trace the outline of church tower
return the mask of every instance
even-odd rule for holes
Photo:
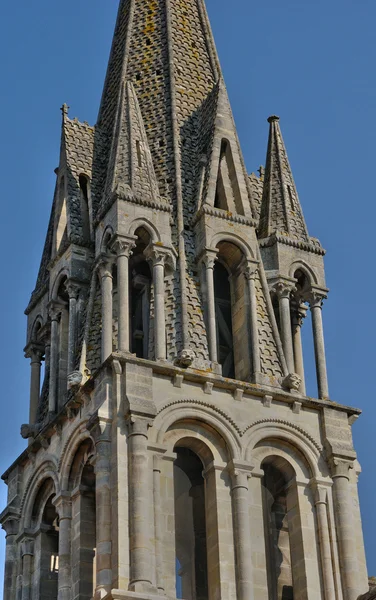
[[[0,518],[6,533],[5,600],[263,600],[356,600],[368,587],[357,487],[359,469],[350,428],[361,411],[334,402],[328,391],[321,306],[327,296],[321,243],[309,235],[276,115],[269,118],[270,132],[265,170],[258,177],[247,173],[203,0],[121,0],[97,124],[93,127],[71,118],[63,105],[60,157],[51,215],[37,282],[26,311],[28,317],[26,355],[31,362],[29,423],[20,428],[29,445],[2,477],[8,485],[8,503]],[[301,331],[306,311],[311,310],[318,386],[317,398],[306,397]]]

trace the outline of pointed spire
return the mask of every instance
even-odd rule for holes
[[[138,101],[132,82],[126,81],[123,87],[117,114],[116,123],[111,150],[104,198],[105,202],[116,191],[137,198],[141,198],[145,201],[160,201],[159,191],[152,161],[151,154],[143,120]]]
[[[279,117],[273,115],[268,118],[270,129],[265,171],[263,196],[262,200],[259,233],[259,239],[268,237],[274,233],[284,235],[302,241],[310,240],[288,158],[279,123]]]

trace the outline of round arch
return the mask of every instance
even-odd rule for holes
[[[31,477],[26,486],[24,495],[21,502],[20,511],[23,516],[22,521],[22,527],[27,528],[31,527],[33,507],[38,493],[44,482],[50,479],[53,483],[53,487],[56,495],[60,494],[60,488],[56,465],[50,460],[49,460],[42,463],[37,470]]]
[[[233,244],[239,248],[247,259],[255,259],[254,253],[250,245],[239,236],[235,234],[223,231],[215,233],[211,239],[208,245],[212,248],[217,248],[218,244],[222,242],[228,242]]]
[[[311,285],[318,285],[318,281],[317,276],[312,268],[303,260],[295,260],[290,266],[289,273],[289,277],[293,278],[297,270],[301,270],[307,278]]]
[[[141,228],[143,228],[149,233],[152,243],[156,243],[161,241],[161,237],[156,227],[152,222],[145,218],[137,218],[132,221],[129,227],[128,235],[134,236],[136,231]]]
[[[330,476],[327,467],[322,455],[322,450],[315,440],[303,430],[286,423],[271,420],[270,422],[262,422],[256,423],[250,427],[244,438],[245,459],[253,464],[256,468],[260,468],[262,460],[266,457],[268,452],[273,454],[273,443],[282,452],[286,451],[283,457],[290,462],[295,461],[298,466],[299,464],[301,473],[306,472],[304,465],[309,468],[312,477]],[[266,448],[265,453],[261,452],[257,452],[257,447],[261,447]]]
[[[155,420],[151,434],[154,430],[155,441],[159,443],[165,443],[165,438],[168,430],[178,425],[185,427],[189,423],[191,429],[197,428],[202,436],[204,442],[209,430],[212,435],[213,448],[217,448],[216,454],[218,459],[223,459],[223,449],[226,448],[227,460],[239,459],[241,455],[241,444],[235,424],[229,416],[215,407],[203,406],[199,401],[189,400],[169,403],[160,411]]]
[[[72,465],[79,449],[87,440],[90,440],[94,448],[95,447],[94,442],[90,434],[86,429],[86,422],[81,422],[70,435],[63,449],[59,463],[58,468],[60,475],[60,483],[62,491],[67,491],[69,487],[69,481]]]
[[[51,300],[55,301],[56,300],[58,299],[58,292],[61,284],[64,279],[65,278],[69,279],[69,274],[68,269],[65,267],[61,269],[61,270],[56,277],[52,286],[51,293]]]
[[[104,231],[101,239],[100,246],[100,253],[102,254],[106,254],[109,250],[108,245],[110,241],[113,236],[113,229],[111,226],[107,226]]]

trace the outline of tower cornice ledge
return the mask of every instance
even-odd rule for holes
[[[311,242],[304,242],[290,237],[284,234],[274,233],[267,238],[259,240],[260,247],[270,247],[278,243],[316,254],[321,256],[325,256],[326,251],[321,245],[319,241],[315,238],[310,238]]]

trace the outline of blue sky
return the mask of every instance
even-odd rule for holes
[[[376,400],[374,396],[375,350],[375,194],[374,178],[375,166],[376,47],[374,42],[375,0],[270,0],[262,2],[251,0],[206,0],[247,166],[250,173],[264,163],[268,132],[266,118],[271,114],[278,114],[310,234],[319,238],[328,252],[326,259],[327,282],[331,292],[324,308],[324,315],[331,397],[341,403],[360,407],[365,412],[354,426],[355,444],[363,470],[359,484],[369,571],[376,576],[376,518],[374,507],[376,484],[373,442],[376,419]],[[2,424],[0,440],[0,468],[2,473],[25,447],[18,428],[28,417],[29,362],[23,358],[26,322],[23,312],[35,282],[52,200],[60,137],[60,107],[64,101],[70,105],[70,115],[95,123],[117,8],[118,0],[67,0],[63,3],[46,0],[9,2],[2,2],[0,17],[0,40],[1,68],[0,157],[2,224],[0,250],[3,261],[2,293],[0,297],[2,389]],[[306,352],[309,392],[315,394],[312,352]],[[6,506],[5,486],[0,485],[0,505]],[[0,565],[3,561],[3,539],[1,535]]]

